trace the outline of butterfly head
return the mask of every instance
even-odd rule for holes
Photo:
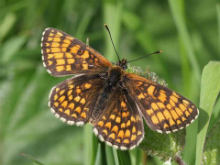
[[[120,67],[124,70],[128,69],[127,68],[127,60],[123,58],[123,59],[117,62],[116,65]]]

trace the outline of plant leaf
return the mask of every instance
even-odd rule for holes
[[[144,126],[145,132],[145,136],[142,142],[139,146],[139,147],[150,155],[152,156],[156,155],[166,160],[172,159],[173,160],[175,159],[177,155],[181,155],[180,154],[183,149],[185,142],[185,136],[186,132],[185,129],[179,131],[174,133],[166,134],[161,134],[151,130],[145,123],[145,128]]]
[[[196,155],[196,165],[201,165],[203,149],[204,147],[205,139],[207,135],[207,131],[211,114],[218,95],[220,90],[220,62],[209,62],[204,68],[202,75],[201,86],[200,105],[199,125],[198,128],[199,128],[199,132],[197,136]]]

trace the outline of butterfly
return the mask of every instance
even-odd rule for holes
[[[144,139],[144,131],[143,120],[153,130],[159,133],[169,133],[177,131],[187,126],[191,123],[198,117],[199,111],[193,103],[184,97],[168,88],[144,78],[138,75],[126,72],[127,64],[127,60],[123,59],[119,61],[114,65],[99,53],[79,40],[55,28],[47,28],[43,33],[41,45],[42,49],[42,57],[43,65],[51,75],[57,77],[71,75],[77,75],[64,81],[52,88],[49,98],[49,106],[56,117],[70,125],[75,125],[80,126],[88,123],[93,126],[93,131],[98,137],[102,141],[109,145],[122,150],[131,149],[135,148]]]

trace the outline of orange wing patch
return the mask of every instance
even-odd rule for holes
[[[194,104],[187,99],[171,90],[163,86],[150,81],[134,74],[127,74],[124,78],[125,85],[126,85],[130,93],[133,95],[136,102],[140,108],[145,119],[149,127],[153,130],[155,130],[160,133],[169,133],[174,132],[183,128],[187,126],[194,121],[197,117],[199,112]]]
[[[53,28],[48,28],[43,32],[42,42],[41,47],[42,45],[42,58],[44,66],[45,66],[50,74],[54,76],[63,76],[71,74],[90,73],[103,73],[107,71],[109,67],[113,65],[110,62],[97,52],[77,39],[61,31]]]

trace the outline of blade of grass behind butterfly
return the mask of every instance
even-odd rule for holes
[[[218,97],[218,100],[217,100],[214,108],[213,111],[210,121],[209,129],[212,128],[213,125],[217,122],[218,122],[218,121],[220,117],[220,97]],[[218,24],[219,40],[219,44],[220,42],[220,5],[219,3],[216,7],[217,11],[218,20]]]
[[[98,140],[97,137],[93,134],[92,130],[92,126],[90,125],[85,125],[84,130],[84,149],[85,157],[89,159],[84,159],[84,164],[87,165],[87,164],[94,165],[96,159],[98,147],[97,148],[98,144]],[[89,46],[89,39],[88,37],[85,43]]]
[[[107,164],[106,156],[105,149],[105,144],[102,142],[101,141],[98,145],[98,148],[95,161],[95,165],[102,165]]]
[[[84,156],[88,159],[84,159],[84,165],[90,164],[92,164],[90,165],[95,164],[93,163],[97,152],[93,146],[93,141],[92,126],[87,124],[86,124],[83,129],[84,131]]]
[[[183,84],[185,85],[184,89],[187,89],[187,93],[193,94],[194,92],[197,93],[200,85],[194,86],[196,87],[192,90],[194,83],[190,83],[194,81],[190,81],[194,79],[196,80],[193,80],[199,84],[200,76],[200,71],[199,67],[192,45],[189,33],[187,29],[186,22],[184,18],[185,16],[185,8],[184,1],[181,1],[169,0],[169,3],[170,7],[177,29],[179,35],[182,53],[181,54],[181,58],[183,77]],[[194,156],[192,156],[195,152],[196,133],[197,125],[195,122],[192,127],[191,125],[190,128],[187,128],[188,132],[194,132],[194,135],[190,133],[186,135],[186,142],[185,150],[184,159],[186,162],[190,162],[190,164],[193,164],[194,160]],[[192,68],[193,72],[189,72],[188,68],[189,64]],[[196,90],[197,88],[197,92],[195,92]],[[189,91],[193,91],[193,93],[191,92]]]
[[[27,154],[23,153],[21,153],[21,155],[29,159],[33,162],[39,165],[44,165],[44,164],[37,160],[33,157]]]
[[[85,10],[85,14],[83,16],[82,20],[80,21],[78,26],[77,27],[76,33],[76,37],[80,39],[83,37],[81,36],[85,36],[85,33],[88,27],[92,17],[94,13],[93,6],[89,6],[91,7],[87,7],[89,8]],[[87,35],[86,37],[88,37]]]
[[[119,165],[130,165],[131,164],[131,160],[129,152],[129,150],[123,151],[121,150],[117,150],[118,157],[119,161]]]
[[[112,37],[114,43],[117,51],[118,51],[118,46],[120,34],[121,19],[123,3],[122,1],[111,1],[105,0],[103,4],[104,4],[103,7],[104,23],[106,23],[109,27]],[[114,51],[114,49],[109,36],[106,30],[105,29],[105,33],[106,47],[105,56],[108,60],[113,61],[118,61],[117,57]],[[119,52],[120,59],[122,59],[122,58]]]
[[[186,47],[183,42],[181,38],[179,37],[180,50],[181,62],[182,79],[182,83],[178,85],[182,86],[180,87],[182,88],[181,93],[182,94],[190,100],[197,105],[198,105],[199,86],[194,75],[192,74],[190,64],[187,55]],[[187,162],[191,162],[191,163],[195,161],[195,149],[196,139],[198,127],[198,120],[196,120],[188,127],[186,129],[188,133],[186,135],[186,144],[184,148],[183,155],[183,159]]]
[[[107,165],[119,165],[119,162],[117,153],[116,149],[115,149],[112,147],[110,147],[106,145],[105,147],[106,155]]]
[[[13,26],[16,21],[16,17],[14,13],[7,13],[4,18],[1,18],[1,14],[0,17],[2,20],[1,26],[0,37],[0,46],[3,39],[8,33]]]
[[[139,149],[139,147],[138,147],[135,149],[130,151],[130,155],[131,163],[133,165],[140,165],[142,161],[143,164],[143,159],[144,161],[147,156],[147,154]]]
[[[118,46],[120,34],[121,17],[122,13],[121,15],[123,4],[123,2],[121,1],[110,1],[106,0],[105,2],[104,0],[103,6],[104,24],[105,22],[108,26],[110,30],[112,37],[113,41],[117,51],[119,50],[117,48]],[[104,52],[106,58],[111,61],[118,61],[117,57],[114,51],[113,44],[112,46],[111,40],[109,35],[106,30],[105,32],[106,48],[105,54]],[[113,162],[117,165],[118,163],[119,165],[121,164],[118,158],[120,154],[114,149],[110,149],[109,147],[106,148],[106,152],[107,162],[109,163]],[[119,52],[120,59],[124,58],[122,57]],[[117,152],[117,154],[114,153]]]
[[[180,85],[183,86],[183,95],[187,96],[190,99],[194,98],[195,100],[198,95],[199,91],[199,87],[198,83],[200,79],[200,71],[198,63],[198,61],[195,56],[194,49],[192,46],[193,45],[191,42],[191,38],[187,29],[187,25],[185,19],[185,5],[184,1],[174,1],[170,0],[169,2],[172,14],[178,31],[180,47],[181,69],[182,71],[183,83]],[[191,67],[193,68],[194,72],[191,72]]]
[[[196,59],[196,58],[192,45],[189,33],[187,29],[186,24],[184,18],[184,1],[182,0],[178,1],[174,0],[170,0],[168,1],[170,6],[173,17],[177,27],[178,33],[180,36],[187,52],[188,58],[190,62],[194,73],[197,81],[198,83],[200,80],[200,71],[198,62]]]
[[[218,28],[219,44],[218,42],[219,45],[220,42],[220,4],[217,4],[216,6],[217,14]],[[219,47],[219,49],[220,49],[220,48]]]

